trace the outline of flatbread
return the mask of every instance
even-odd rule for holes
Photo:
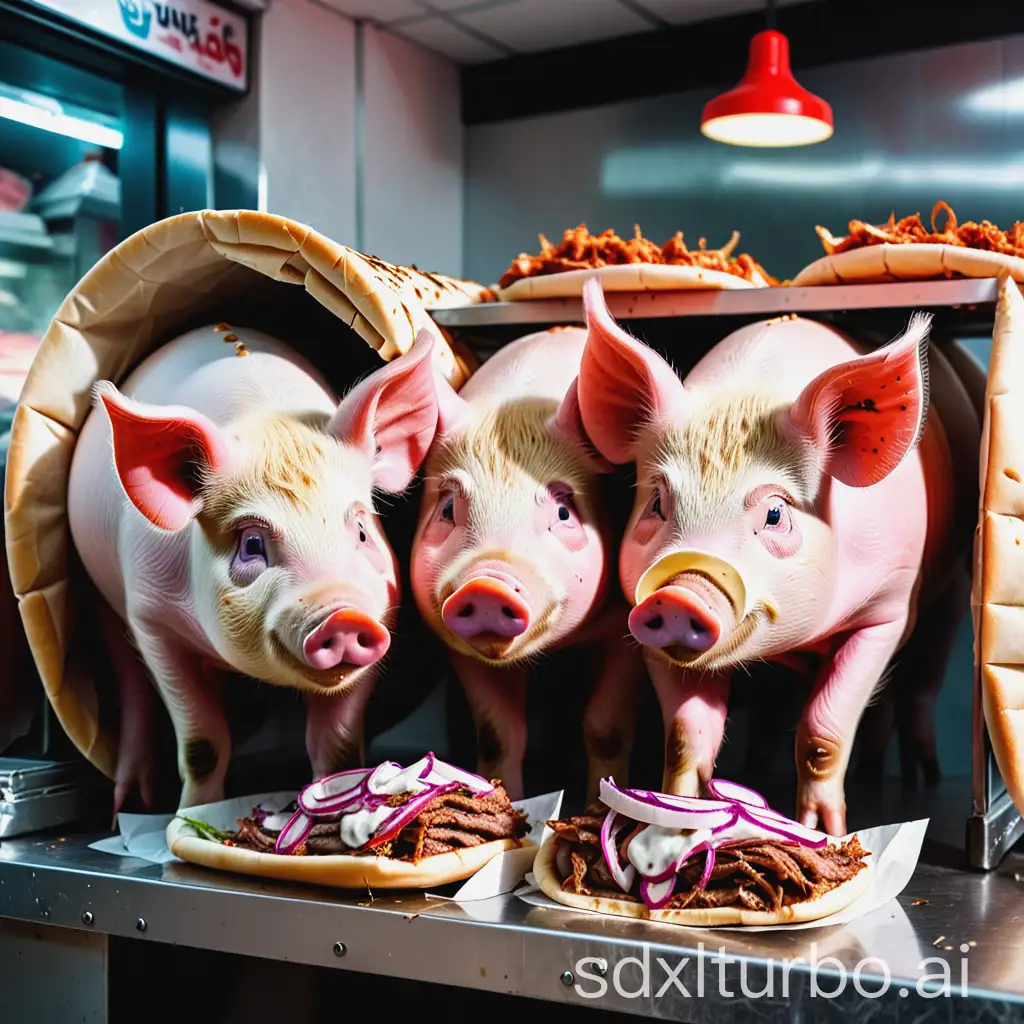
[[[907,243],[903,244],[881,243],[822,257],[802,269],[791,282],[793,287],[841,284],[928,280],[950,278],[996,278],[1005,270],[1018,282],[1024,282],[1024,259],[1006,254],[971,248],[934,243]]]
[[[522,846],[534,845],[528,841],[520,843],[513,839],[496,840],[479,846],[424,858],[416,864],[384,857],[336,855],[285,856],[226,846],[196,836],[190,826],[180,817],[174,817],[166,829],[166,841],[170,852],[184,861],[215,869],[255,876],[357,890],[429,888],[469,878],[500,853]]]
[[[712,269],[681,265],[645,264],[636,263],[568,271],[528,277],[517,280],[507,288],[494,290],[499,301],[516,301],[549,298],[573,298],[582,296],[584,283],[592,277],[600,277],[605,292],[710,290],[738,290],[769,286],[767,282],[755,284],[736,275]]]
[[[651,910],[643,903],[569,893],[562,889],[555,862],[557,836],[551,835],[543,844],[534,861],[533,872],[539,886],[548,897],[571,908],[689,927],[720,927],[734,925],[753,927],[805,922],[821,919],[844,909],[866,892],[871,883],[872,867],[870,861],[853,878],[816,899],[794,904],[776,911],[756,911],[733,907],[676,910],[672,909]]]
[[[999,770],[1017,810],[1024,815],[1024,519],[1024,331],[1024,299],[1014,281],[1006,274],[1000,280],[987,387],[980,464],[980,501],[971,602],[975,634],[975,683],[981,694],[985,720]]]
[[[109,251],[72,289],[50,324],[29,369],[12,427],[6,469],[5,508],[6,547],[11,580],[36,667],[59,722],[85,758],[111,779],[116,769],[116,716],[100,701],[94,666],[72,639],[75,622],[69,535],[66,510],[68,476],[76,438],[90,410],[93,384],[104,378],[119,384],[141,360],[167,341],[203,323],[224,321],[226,309],[258,310],[260,316],[289,316],[310,297],[355,330],[386,361],[408,351],[421,329],[434,335],[437,369],[458,389],[472,368],[466,357],[457,358],[427,309],[465,305],[491,298],[489,290],[480,285],[389,264],[371,255],[358,253],[290,219],[252,211],[203,211],[180,214],[144,228]],[[338,331],[339,343],[352,344],[348,332]]]

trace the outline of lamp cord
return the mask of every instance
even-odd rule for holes
[[[776,26],[776,0],[766,0],[766,26],[768,30],[775,30]]]

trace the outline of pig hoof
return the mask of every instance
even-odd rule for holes
[[[844,794],[841,786],[837,786],[833,781],[823,783],[813,782],[802,787],[797,802],[797,819],[805,826],[818,829],[832,836],[842,836],[846,834],[846,807]]]

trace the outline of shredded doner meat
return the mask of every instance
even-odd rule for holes
[[[713,871],[705,886],[698,887],[705,865],[704,855],[694,857],[680,872],[675,893],[665,909],[699,909],[734,906],[759,911],[777,910],[788,905],[816,898],[852,878],[865,867],[868,854],[855,836],[841,845],[813,849],[782,841],[749,840],[717,849]],[[557,860],[571,865],[572,871],[562,880],[562,888],[568,892],[641,903],[638,875],[629,893],[624,893],[612,879],[599,846],[593,840],[591,830],[571,824],[573,819],[548,822],[559,837],[558,844],[568,850],[569,860],[561,853]]]
[[[770,276],[752,257],[744,253],[732,258],[731,254],[740,236],[735,231],[729,242],[719,250],[706,249],[706,239],[700,238],[697,250],[688,249],[683,240],[683,232],[678,232],[661,247],[643,236],[638,224],[633,238],[623,240],[611,228],[595,236],[582,223],[575,228],[564,231],[562,242],[555,247],[543,234],[538,235],[541,251],[535,254],[520,253],[500,279],[499,288],[506,288],[519,279],[577,270],[628,264],[649,264],[696,267],[728,273],[756,284],[778,285],[778,280]]]
[[[849,221],[849,233],[845,238],[837,239],[825,228],[818,225],[816,229],[826,252],[831,255],[878,244],[911,244],[934,243],[983,250],[1024,257],[1024,223],[1017,221],[1005,232],[989,221],[958,223],[955,213],[947,203],[941,201],[935,204],[931,214],[931,231],[924,225],[919,213],[896,220],[893,212],[885,225],[872,225],[860,220]],[[940,230],[939,216],[945,213],[945,221]]]

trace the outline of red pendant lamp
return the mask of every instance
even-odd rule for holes
[[[768,28],[751,39],[747,71],[737,86],[709,101],[703,109],[701,131],[707,137],[728,144],[753,147],[786,147],[812,144],[826,140],[834,133],[832,111],[829,104],[801,87],[791,73],[788,38],[774,29],[775,0],[767,0]]]

